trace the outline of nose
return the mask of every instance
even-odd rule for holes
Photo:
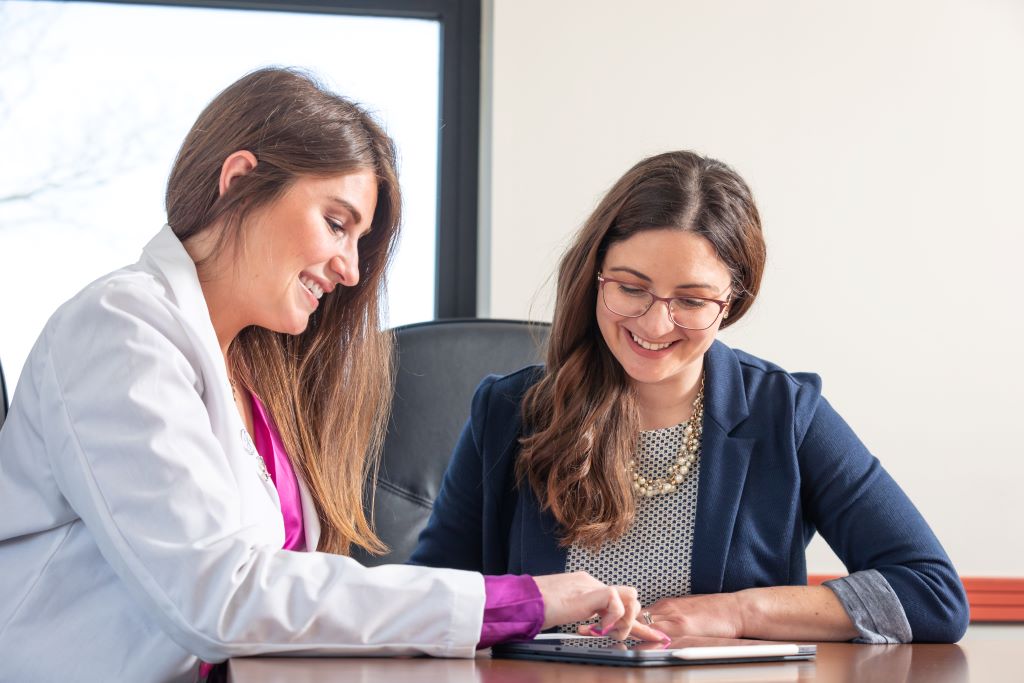
[[[665,301],[656,301],[645,314],[639,318],[640,325],[645,337],[651,340],[655,340],[668,334],[674,331],[675,325],[670,316],[669,303]]]
[[[357,243],[353,240],[345,240],[346,244],[338,254],[331,258],[329,265],[331,269],[337,274],[339,283],[348,287],[352,287],[358,284],[360,278],[359,269],[359,259]]]

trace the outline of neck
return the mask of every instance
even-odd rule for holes
[[[234,294],[239,289],[231,276],[232,270],[219,265],[225,258],[212,258],[214,230],[208,229],[190,238],[183,245],[195,264],[201,288],[220,349],[226,360],[228,349],[235,338],[246,325],[242,317],[242,308]]]
[[[636,384],[641,429],[646,430],[660,429],[677,425],[690,419],[693,411],[693,405],[700,388],[703,369],[702,361],[687,371],[675,382],[654,384]]]
[[[227,358],[228,349],[233,341],[245,326],[237,314],[237,306],[234,306],[224,290],[231,290],[231,286],[217,286],[225,284],[223,280],[219,281],[202,281],[201,286],[221,352]]]

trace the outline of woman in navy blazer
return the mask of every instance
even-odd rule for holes
[[[628,565],[634,545],[620,545],[634,527],[645,524],[645,505],[690,493],[688,532],[693,547],[666,570],[687,577],[686,594],[657,592],[633,632],[649,639],[655,629],[669,634],[868,642],[957,641],[967,628],[968,610],[962,585],[946,553],[914,505],[822,395],[819,376],[793,373],[714,340],[718,329],[739,319],[756,297],[765,259],[759,217],[746,184],[725,164],[684,151],[644,159],[619,180],[591,216],[562,260],[547,364],[484,380],[475,394],[471,411],[412,563],[496,573],[545,574],[579,568],[578,557],[591,558],[581,566],[603,580],[599,567]],[[807,587],[805,549],[815,532],[820,532],[848,569],[850,575],[821,586]],[[680,428],[679,456],[667,471],[644,471],[636,433],[675,427]],[[655,545],[643,551],[657,556],[668,549]]]

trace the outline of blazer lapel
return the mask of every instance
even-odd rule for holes
[[[729,435],[749,414],[741,368],[737,359],[728,347],[716,340],[705,356],[705,414],[702,441],[696,522],[691,570],[693,593],[721,593],[737,513],[745,483],[755,439],[734,437]]]

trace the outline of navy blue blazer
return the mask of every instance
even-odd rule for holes
[[[956,642],[965,633],[969,612],[962,584],[944,549],[911,501],[822,395],[817,374],[789,374],[779,367],[716,341],[705,355],[705,413],[691,580],[693,594],[706,594],[777,585],[805,585],[807,581],[805,550],[815,531],[820,532],[851,573],[873,568],[885,577],[902,604],[916,641]],[[558,545],[559,527],[551,515],[543,511],[529,485],[516,485],[515,467],[522,431],[520,403],[525,391],[543,375],[543,367],[533,366],[503,377],[489,375],[475,392],[470,418],[459,439],[430,518],[410,562],[417,564],[473,570],[488,574],[551,574],[565,571],[567,549]]]

